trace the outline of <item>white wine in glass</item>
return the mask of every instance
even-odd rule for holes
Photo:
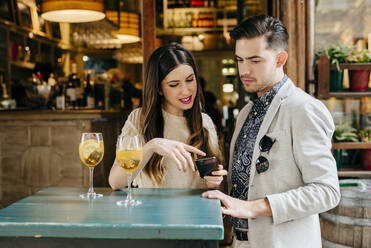
[[[93,176],[94,168],[102,161],[104,154],[104,145],[102,133],[83,133],[81,138],[81,142],[79,145],[79,156],[84,165],[88,166],[90,173],[90,186],[88,192],[79,196],[82,198],[94,198],[103,197],[102,193],[101,195],[94,192],[93,183]]]
[[[142,148],[142,144],[138,136],[120,135],[117,142],[116,156],[116,160],[119,165],[128,175],[128,194],[126,199],[117,202],[117,205],[122,206],[136,206],[141,204],[141,202],[131,198],[131,181],[132,173],[138,168],[141,163],[143,155]]]

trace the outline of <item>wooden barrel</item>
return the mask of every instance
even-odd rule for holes
[[[321,230],[322,234],[323,248],[371,248],[371,180],[351,180],[340,180],[340,184],[356,184],[359,186],[353,186],[341,187],[341,201],[337,207],[327,212],[320,214]]]

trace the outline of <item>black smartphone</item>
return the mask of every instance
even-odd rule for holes
[[[201,178],[205,177],[203,176],[207,176],[211,175],[211,172],[215,170],[218,164],[216,157],[208,157],[206,158],[196,159],[195,162]]]

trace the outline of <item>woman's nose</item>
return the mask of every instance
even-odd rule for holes
[[[184,85],[183,83],[182,91],[185,95],[186,94],[191,92],[191,88],[192,88],[191,84],[187,83],[185,83]]]

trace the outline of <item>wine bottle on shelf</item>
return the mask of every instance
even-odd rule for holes
[[[196,13],[192,15],[192,27],[198,27],[198,13]]]
[[[203,0],[191,0],[191,7],[203,7],[205,5],[205,1]]]
[[[38,85],[42,85],[43,83],[43,79],[40,71],[38,71],[37,74],[37,79],[36,84]]]
[[[90,74],[88,74],[86,80],[86,86],[84,90],[84,97],[86,104],[86,108],[93,108],[95,107],[95,103],[94,94],[93,88],[90,81]]]
[[[173,28],[175,27],[174,12],[171,12],[169,15],[168,24],[168,28]]]
[[[76,90],[73,79],[73,75],[70,75],[66,89],[66,108],[68,109],[72,109],[76,107]]]
[[[50,73],[48,80],[48,85],[51,86],[56,86],[57,83],[54,77],[54,73]]]
[[[84,90],[82,86],[79,78],[75,74],[74,81],[76,96],[76,107],[81,108],[79,107],[83,107],[83,98]]]
[[[56,98],[56,108],[61,110],[65,110],[66,101],[65,100],[65,89],[63,84],[62,83],[58,83],[56,86],[56,90],[58,90],[58,94]]]

